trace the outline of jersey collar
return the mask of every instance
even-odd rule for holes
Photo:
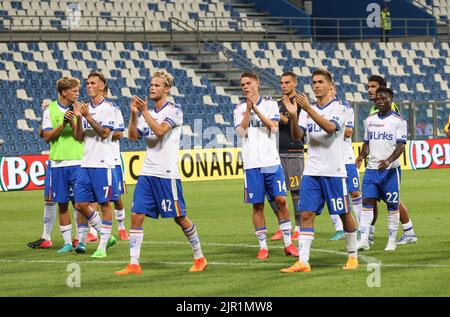
[[[259,106],[262,101],[262,97],[260,95],[260,99],[259,97],[258,101],[256,105]]]
[[[334,97],[331,101],[322,107],[318,105],[317,101],[316,104],[316,106],[320,109],[322,110],[329,106],[329,105],[335,101],[337,101],[336,97],[335,99]]]
[[[380,116],[380,112],[377,113],[377,115],[380,119],[384,119],[390,116],[394,111],[392,109],[383,117]]]
[[[90,103],[93,108],[95,108],[103,103],[106,99],[105,97],[104,99],[102,99],[98,104],[94,104],[91,100],[91,103]]]
[[[71,105],[71,104],[67,106],[63,106],[59,101],[58,99],[57,102],[57,103],[60,108],[64,110],[67,110]]]
[[[167,101],[163,106],[163,107],[158,110],[156,108],[156,106],[154,110],[156,112],[154,113],[159,113],[161,111],[169,104],[170,104],[170,101]]]

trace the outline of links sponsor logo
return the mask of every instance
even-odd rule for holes
[[[388,140],[390,141],[394,139],[393,134],[391,134],[384,132],[369,132],[369,139],[372,140]]]

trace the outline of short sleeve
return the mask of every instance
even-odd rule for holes
[[[242,122],[244,115],[243,117],[242,111],[241,111],[239,106],[236,106],[233,113],[234,123],[234,127],[237,128],[240,124]]]
[[[347,116],[347,112],[348,108],[347,107],[340,104],[337,105],[330,114],[329,121],[335,123],[336,127],[336,131],[338,131],[345,127]]]
[[[269,119],[273,121],[280,121],[280,114],[278,104],[276,101],[274,101],[270,103],[269,114]]]
[[[181,108],[177,106],[172,106],[174,107],[170,107],[167,111],[166,118],[162,121],[164,122],[168,124],[169,124],[172,129],[183,124],[183,113]]]
[[[116,112],[114,107],[112,106],[107,106],[109,107],[105,107],[105,109],[102,114],[102,116],[99,121],[101,122],[101,124],[99,123],[103,128],[108,128],[112,130],[114,130],[115,124],[115,120]]]
[[[367,143],[369,142],[369,136],[367,124],[367,120],[365,120],[364,123],[364,142]]]
[[[43,115],[42,124],[42,129],[43,131],[52,130],[53,128],[51,122],[51,120],[49,108],[48,108],[44,111]]]
[[[397,142],[406,143],[407,139],[407,124],[406,120],[402,119],[398,124],[396,130],[396,140]]]
[[[346,123],[345,127],[348,128],[354,128],[354,111],[352,107],[348,107],[346,113]]]
[[[149,128],[143,116],[141,115],[137,120],[137,130],[140,136],[142,137],[144,134]]]
[[[115,108],[116,112],[114,124],[114,131],[124,131],[124,121],[122,113],[120,109],[119,108]]]
[[[298,120],[298,126],[301,128],[305,131],[307,130],[307,115],[306,111],[301,111]]]

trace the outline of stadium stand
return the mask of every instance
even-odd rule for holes
[[[420,7],[425,9],[428,12],[432,14],[436,17],[437,21],[443,23],[449,20],[450,14],[450,4],[448,0],[416,0],[412,2],[414,3]]]
[[[121,106],[127,121],[129,98],[133,95],[146,95],[151,72],[159,68],[164,68],[175,74],[176,82],[172,95],[175,101],[185,106],[185,124],[192,128],[194,118],[203,118],[204,125],[220,127],[226,136],[225,128],[233,122],[232,109],[239,99],[236,95],[230,95],[223,87],[212,84],[207,77],[198,75],[191,69],[182,66],[179,61],[169,59],[163,50],[154,51],[150,43],[112,42],[62,42],[54,43],[0,43],[0,68],[2,105],[2,125],[8,128],[2,130],[0,137],[10,142],[13,135],[5,131],[14,131],[16,126],[20,129],[25,140],[36,141],[40,112],[40,104],[43,98],[55,98],[54,82],[65,73],[83,79],[93,69],[102,70],[110,81],[111,97]],[[418,100],[422,101],[450,99],[450,91],[448,87],[450,80],[450,51],[448,43],[437,44],[429,43],[325,43],[225,42],[224,46],[245,56],[255,64],[272,72],[277,76],[290,69],[299,74],[299,86],[311,95],[310,76],[314,68],[322,66],[329,68],[334,75],[338,86],[338,97],[353,102],[365,102],[367,74],[385,74],[388,81],[396,92],[398,101]],[[418,120],[432,125],[432,112],[418,112]],[[445,108],[437,108],[437,123],[440,127],[446,118]],[[46,145],[41,141],[39,146],[31,147],[38,152],[46,150]],[[134,150],[133,143],[125,142],[123,150]],[[12,147],[2,145],[2,154],[11,153]],[[358,115],[362,118],[367,114],[361,110]],[[13,148],[20,148],[21,142]]]
[[[4,26],[9,26],[12,22],[14,30],[26,30],[38,28],[40,21],[37,16],[54,16],[52,20],[42,19],[42,30],[60,30],[67,29],[73,21],[67,17],[71,9],[76,9],[80,14],[77,23],[81,31],[96,31],[97,22],[100,30],[122,30],[125,24],[129,30],[169,31],[169,17],[177,18],[184,21],[188,21],[189,25],[195,26],[195,18],[202,18],[200,29],[204,31],[216,31],[215,19],[219,18],[217,26],[218,31],[231,31],[241,28],[245,31],[265,31],[260,22],[247,19],[246,13],[240,13],[231,6],[221,1],[213,0],[202,1],[198,0],[184,0],[180,3],[173,0],[153,1],[130,1],[126,0],[104,1],[97,1],[81,0],[74,2],[66,0],[58,1],[40,1],[24,0],[18,1],[4,0],[0,14],[7,22]],[[87,18],[92,16],[99,17],[99,20]],[[19,14],[20,18],[11,18]]]
[[[187,49],[160,43],[120,41],[116,42],[31,42],[16,42],[0,43],[0,141],[0,155],[14,155],[20,153],[41,153],[49,148],[38,137],[42,100],[56,97],[54,86],[57,79],[67,74],[84,80],[91,70],[101,70],[109,81],[111,98],[122,108],[126,122],[129,117],[128,103],[132,95],[147,95],[151,73],[157,69],[164,68],[175,76],[175,86],[171,91],[173,100],[185,106],[185,122],[182,130],[187,146],[199,147],[239,145],[232,128],[233,123],[232,110],[242,95],[238,81],[239,75],[245,65],[253,65],[270,74],[272,87],[283,72],[291,70],[299,74],[299,88],[312,96],[310,77],[313,69],[323,66],[331,70],[337,83],[338,97],[354,103],[366,102],[367,75],[383,74],[396,93],[396,100],[403,102],[402,111],[409,118],[412,100],[416,103],[416,136],[430,138],[430,126],[440,134],[449,110],[449,105],[438,103],[433,105],[428,102],[450,100],[450,49],[448,43],[416,42],[362,42],[346,43],[328,42],[222,41],[223,49],[204,43],[199,51],[195,42]],[[96,2],[81,0],[76,2],[78,7],[74,8],[70,0],[57,1],[5,0],[0,5],[0,30],[36,30],[40,24],[42,29],[60,31],[66,29],[75,17],[81,31],[121,30],[126,24],[126,30],[134,32],[144,31],[165,32],[170,29],[169,17],[175,17],[193,26],[197,18],[201,18],[200,31],[232,31],[242,29],[248,32],[265,31],[260,22],[251,17],[258,16],[250,5],[245,9],[232,6],[239,1],[189,0],[176,3],[172,0],[152,1],[105,0]],[[196,129],[196,118],[204,127],[210,127],[220,132],[215,141],[201,137]],[[412,1],[418,5],[443,8],[447,6],[447,1],[435,0]],[[121,141],[123,151],[136,150],[142,146],[125,139]],[[281,92],[263,85],[263,93],[278,97]],[[361,123],[368,111],[368,107],[361,107],[357,113]],[[237,54],[231,58],[224,53],[224,49]],[[56,17],[42,20],[36,16]],[[86,100],[84,88],[80,99]],[[361,130],[355,139],[361,139]],[[74,17],[72,10],[78,11]]]

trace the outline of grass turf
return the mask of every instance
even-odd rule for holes
[[[380,214],[378,219],[375,244],[371,250],[360,254],[374,258],[382,263],[380,287],[368,287],[366,279],[371,279],[373,271],[368,271],[364,256],[360,261],[361,267],[355,271],[345,271],[341,269],[346,260],[345,241],[328,241],[334,231],[331,220],[326,212],[316,219],[316,237],[312,246],[311,263],[313,271],[309,273],[283,274],[278,271],[282,268],[291,265],[296,259],[284,256],[282,241],[268,241],[271,258],[262,262],[255,259],[258,248],[251,219],[251,206],[243,203],[243,180],[184,183],[184,193],[188,209],[188,215],[197,226],[203,249],[209,263],[207,270],[201,273],[186,273],[192,262],[192,251],[180,228],[170,219],[155,220],[147,218],[144,225],[144,242],[141,253],[143,275],[119,277],[111,274],[127,265],[129,258],[129,247],[127,242],[122,242],[110,249],[106,259],[95,260],[90,258],[97,244],[88,244],[88,252],[83,255],[71,254],[57,255],[56,250],[64,244],[56,224],[53,233],[53,248],[49,250],[30,250],[25,243],[40,237],[42,226],[43,195],[41,191],[0,193],[2,204],[0,212],[3,228],[0,232],[0,296],[212,296],[216,297],[269,296],[450,296],[449,230],[450,220],[446,214],[448,210],[448,183],[450,169],[439,170],[404,171],[401,198],[409,209],[419,241],[413,245],[399,246],[395,252],[387,253],[384,249],[387,239],[387,213],[384,204],[380,204]],[[66,267],[71,263],[79,263],[81,271],[81,288],[70,288],[65,283],[70,274]],[[268,237],[277,230],[276,218],[267,204],[266,213]],[[127,229],[134,186],[129,186],[129,192],[124,198],[127,214]],[[117,233],[115,224],[112,232]]]

